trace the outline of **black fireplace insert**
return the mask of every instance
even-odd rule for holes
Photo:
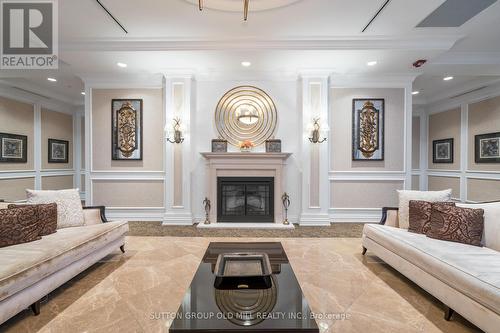
[[[218,177],[217,182],[217,222],[233,222],[237,223],[254,222],[264,222],[262,223],[274,222],[274,177]]]

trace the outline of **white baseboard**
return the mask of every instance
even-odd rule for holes
[[[331,208],[329,211],[330,218],[333,223],[376,223],[380,222],[382,211],[380,208]]]
[[[162,223],[162,225],[168,225],[172,226],[177,225],[193,225],[194,221],[193,217],[191,213],[175,213],[170,212],[163,214]]]
[[[330,222],[330,218],[328,214],[302,214],[300,217],[299,221],[299,225],[304,226],[329,226],[331,221]]]
[[[156,207],[152,208],[126,208],[110,207],[106,209],[106,216],[108,220],[115,220],[138,221],[162,221],[164,213],[164,208],[160,208]]]

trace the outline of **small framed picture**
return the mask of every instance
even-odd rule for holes
[[[227,141],[222,139],[213,139],[212,142],[212,152],[227,152]]]
[[[500,163],[500,131],[495,133],[491,133],[479,135],[475,135],[475,163]]]
[[[0,133],[0,162],[7,163],[27,163],[27,136],[14,134],[4,133]]]
[[[51,163],[68,163],[68,156],[69,142],[64,140],[50,139],[48,139],[48,162]]]
[[[448,138],[450,139],[436,140],[433,141],[433,163],[453,163],[454,159],[454,138]]]
[[[268,139],[270,140],[266,140],[265,144],[266,152],[281,152],[281,140],[277,139]]]

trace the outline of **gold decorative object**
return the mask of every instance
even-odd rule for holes
[[[167,141],[171,143],[181,144],[184,140],[183,136],[182,138],[181,123],[180,125],[181,121],[179,117],[173,119],[173,124],[174,134],[173,138],[167,137]]]
[[[250,0],[243,0],[244,21],[247,21],[248,19],[249,1]],[[200,11],[202,11],[204,6],[203,5],[203,0],[199,0],[198,5]]]
[[[290,224],[288,220],[288,211],[290,204],[291,204],[289,195],[285,192],[282,196],[282,201],[285,212],[285,218],[283,222],[284,225],[288,225]]]
[[[320,138],[320,131],[321,129],[325,131],[329,130],[324,126],[322,127],[319,122],[321,118],[313,118],[313,123],[311,127],[311,137],[309,137],[309,141],[312,143],[322,143],[326,141],[327,139],[326,137]]]
[[[118,99],[112,99],[112,148],[113,146],[112,156],[113,160],[142,160],[142,100],[138,100],[132,99],[128,100]]]
[[[378,115],[378,111],[370,101],[367,101],[364,105],[360,113],[360,143],[359,148],[363,155],[367,158],[371,158],[379,146],[379,139],[378,128],[379,122]]]
[[[385,104],[383,99],[353,99],[353,160],[365,160],[380,161],[384,159],[384,122]]]
[[[253,86],[240,86],[232,89],[224,94],[218,103],[215,112],[215,124],[220,137],[225,139],[232,145],[238,147],[239,143],[250,139],[256,146],[262,144],[268,139],[273,137],[276,127],[278,117],[276,107],[271,97],[262,90]]]

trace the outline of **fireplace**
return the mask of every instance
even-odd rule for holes
[[[274,177],[217,177],[217,222],[235,222],[239,223],[252,222],[261,222],[265,223],[274,222]]]

